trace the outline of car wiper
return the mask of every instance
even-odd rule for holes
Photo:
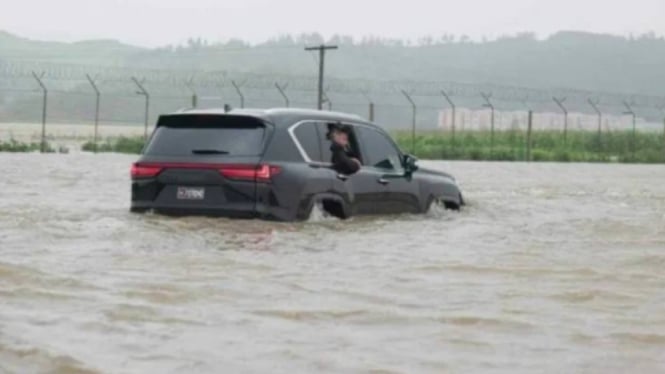
[[[207,155],[222,155],[229,154],[229,152],[228,151],[213,149],[196,149],[192,150],[193,155],[194,154]]]

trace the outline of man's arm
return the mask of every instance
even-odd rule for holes
[[[360,162],[356,159],[350,158],[347,154],[344,148],[340,145],[334,143],[331,147],[332,157],[332,161],[334,169],[339,172],[345,174],[352,174],[357,173],[361,166]]]

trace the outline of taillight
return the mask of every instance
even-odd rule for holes
[[[162,167],[158,166],[147,165],[143,165],[139,163],[133,163],[131,169],[131,178],[148,178],[157,176],[163,169]]]
[[[133,163],[131,170],[131,177],[135,179],[155,177],[166,169],[183,169],[218,170],[221,175],[229,179],[262,182],[267,183],[271,182],[272,178],[281,172],[281,167],[266,165],[239,165],[233,164],[229,165],[219,164],[181,163]]]
[[[231,179],[243,180],[261,182],[270,182],[274,176],[281,172],[281,168],[276,166],[264,165],[260,165],[256,166],[252,165],[230,165],[220,168],[220,173],[225,177]]]
[[[265,165],[260,165],[256,173],[256,181],[261,182],[270,182],[274,176],[281,172],[281,168],[277,166]]]

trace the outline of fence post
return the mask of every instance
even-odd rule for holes
[[[99,122],[100,104],[100,100],[101,94],[95,81],[89,74],[86,74],[86,77],[95,92],[96,97],[95,108],[94,126],[93,145],[93,149],[96,154],[98,151],[98,130]]]
[[[660,107],[660,109],[663,116],[663,160],[665,163],[665,106]]]
[[[635,161],[636,143],[636,114],[631,104],[630,104],[626,101],[623,102],[627,110],[624,114],[630,115],[632,118],[632,131],[631,152],[632,160]]]
[[[532,159],[532,139],[533,117],[533,111],[529,109],[528,116],[527,141],[527,146],[526,161],[531,163]]]
[[[186,87],[190,90],[192,94],[191,98],[192,108],[197,108],[198,106],[198,95],[194,87],[194,78],[192,77],[187,81],[185,83]]]
[[[553,99],[559,107],[560,107],[564,114],[564,131],[563,133],[564,145],[568,144],[567,143],[568,120],[568,111],[564,104],[567,98],[566,97],[560,98],[553,97]]]
[[[366,91],[363,91],[362,93],[368,101],[368,108],[369,120],[370,122],[374,122],[375,110],[375,106],[373,101],[369,95]]]
[[[328,95],[328,89],[327,89],[322,92],[323,97],[323,101],[327,103],[328,105],[328,111],[332,111],[333,107],[333,103]]]
[[[441,90],[441,92],[444,97],[451,107],[452,111],[452,122],[451,133],[452,137],[451,142],[452,147],[453,155],[455,154],[456,142],[456,107],[455,103],[451,100],[450,96],[443,90]]]
[[[598,118],[598,133],[597,137],[598,141],[599,153],[602,153],[603,149],[602,144],[602,112],[598,109],[599,100],[595,100],[595,101],[590,98],[589,97],[588,102],[597,114]]]
[[[412,105],[412,142],[411,153],[415,155],[416,151],[415,146],[416,130],[417,112],[417,108],[416,104],[408,92],[402,89],[401,91],[402,93]]]
[[[481,95],[485,101],[484,107],[490,108],[491,112],[491,123],[490,146],[490,157],[494,154],[494,144],[495,122],[495,108],[491,101],[492,93],[482,93],[481,91]]]
[[[286,107],[289,108],[290,106],[290,101],[285,91],[287,89],[288,85],[289,84],[284,84],[283,86],[279,85],[276,81],[275,86],[283,98],[284,98]]]
[[[149,114],[150,100],[150,95],[143,85],[145,78],[140,81],[135,77],[130,78],[136,85],[138,89],[137,94],[145,97],[145,102],[144,125],[144,141],[147,141],[148,137]]]
[[[243,108],[245,107],[245,98],[240,88],[244,82],[239,85],[233,80],[231,82],[240,98],[240,107]]]
[[[228,104],[226,103],[225,102],[225,97],[224,99],[225,93],[225,89],[224,91],[225,84],[224,86],[224,81],[215,81],[215,88],[219,90],[220,98],[220,102],[225,106]]]
[[[43,94],[42,113],[42,127],[40,148],[40,152],[42,153],[46,152],[46,124],[47,112],[48,94],[48,90],[44,83],[42,79],[44,76],[44,71],[38,76],[33,70],[32,74],[35,79],[40,86],[42,90]]]

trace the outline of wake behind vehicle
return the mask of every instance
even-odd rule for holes
[[[161,116],[138,161],[131,166],[132,185],[131,211],[179,215],[206,215],[236,218],[255,218],[285,221],[306,220],[317,204],[331,215],[341,218],[363,215],[413,213],[426,213],[433,204],[441,204],[450,209],[460,209],[464,202],[460,191],[453,177],[447,174],[418,168],[414,157],[402,153],[391,138],[383,129],[356,116],[339,113],[293,109],[272,109],[268,110],[191,110]],[[331,163],[330,141],[326,136],[329,124],[341,124],[348,128],[351,146],[364,166],[354,175],[343,175],[334,170]]]

